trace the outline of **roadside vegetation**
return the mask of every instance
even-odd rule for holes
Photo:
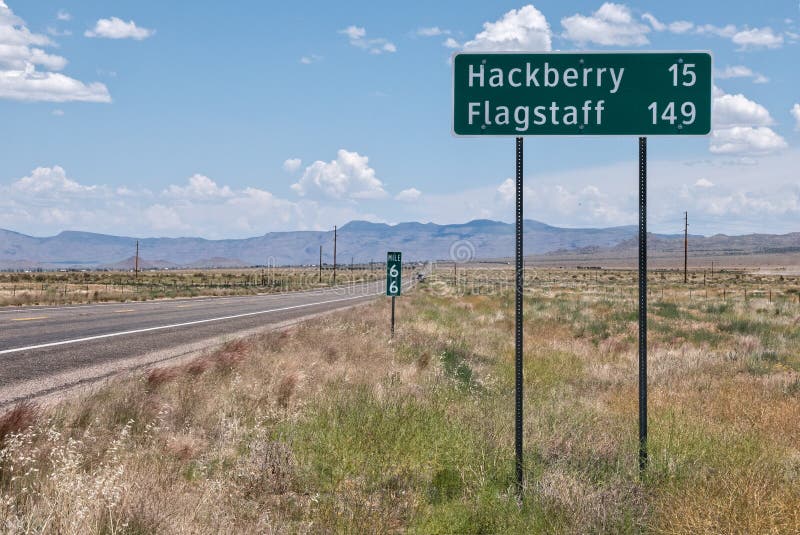
[[[333,285],[332,269],[323,270],[321,278],[317,268],[271,268],[260,268],[228,270],[223,269],[189,270],[148,270],[135,274],[131,271],[75,271],[53,272],[10,272],[0,273],[0,306],[77,304],[77,303],[141,301],[168,298],[210,296],[250,295],[322,288]],[[344,266],[337,270],[336,284],[345,284],[377,280],[383,276],[380,267],[369,268]]]
[[[796,533],[800,531],[800,341],[798,280],[774,280],[773,295],[722,291],[714,285],[708,297],[699,282],[685,287],[677,274],[653,274],[650,316],[650,466],[641,478],[637,466],[637,345],[635,275],[630,272],[529,271],[525,311],[525,490],[520,504],[513,488],[513,295],[508,270],[438,270],[413,292],[397,300],[397,335],[389,341],[387,299],[311,321],[288,330],[236,341],[191,362],[151,370],[49,408],[21,404],[0,419],[0,531],[11,533],[643,533]]]

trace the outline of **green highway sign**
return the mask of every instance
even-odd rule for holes
[[[388,252],[387,257],[386,296],[398,296],[401,294],[402,278],[402,252]]]
[[[458,53],[453,56],[453,134],[457,136],[596,135],[708,135],[711,129],[712,60],[709,52],[633,52],[615,53],[572,52],[568,53]]]

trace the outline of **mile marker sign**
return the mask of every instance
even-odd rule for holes
[[[402,279],[402,252],[387,252],[387,262],[386,266],[387,270],[386,285],[386,295],[394,297],[401,295]]]
[[[642,52],[606,53],[580,52],[576,53],[459,53],[453,56],[453,114],[452,133],[457,136],[602,135],[708,135],[711,129],[712,58],[709,52]]]

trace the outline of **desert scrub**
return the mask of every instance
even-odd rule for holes
[[[738,274],[719,274],[719,283],[747,285],[751,294],[722,294],[720,285],[692,295],[677,273],[660,273],[650,315],[650,466],[641,478],[636,465],[636,278],[629,272],[540,271],[529,275],[525,303],[525,486],[520,504],[514,486],[513,445],[514,360],[512,271],[505,269],[459,269],[458,280],[444,271],[397,301],[397,336],[388,338],[388,308],[384,300],[314,320],[291,329],[236,341],[187,363],[170,365],[116,381],[92,393],[45,409],[25,404],[0,419],[0,525],[9,533],[348,533],[684,533],[715,532],[792,533],[800,531],[800,428],[789,423],[800,421],[800,342],[795,325],[800,306],[791,300],[769,304],[760,285],[772,284],[773,299],[798,285],[796,279],[748,279]]]
[[[45,305],[60,305],[74,303],[128,301],[144,301],[156,299],[203,296],[250,295],[312,289],[333,285],[332,274],[327,271],[320,282],[317,268],[284,268],[269,267],[262,268],[187,270],[143,270],[136,276],[130,271],[81,271],[26,273],[0,273],[0,306]],[[378,280],[382,275],[379,270],[357,268],[338,270],[336,283],[340,285]]]

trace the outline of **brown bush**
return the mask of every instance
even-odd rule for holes
[[[283,494],[289,491],[295,484],[296,460],[291,450],[287,444],[277,441],[257,441],[251,444],[249,455],[239,462],[238,471],[239,477],[243,480],[245,489],[248,495],[255,496],[267,494]]]
[[[0,445],[4,442],[5,438],[10,434],[17,433],[34,425],[38,419],[40,412],[39,407],[34,403],[28,401],[24,401],[19,403],[3,414],[0,418]]]
[[[150,370],[146,377],[147,384],[153,387],[157,387],[178,378],[181,373],[181,368],[174,366],[158,368]]]
[[[429,351],[421,351],[415,363],[419,372],[425,369],[429,366],[431,359],[431,355]]]
[[[197,456],[202,449],[202,445],[196,438],[185,436],[175,436],[167,444],[166,448],[168,452],[181,461],[186,461]]]
[[[325,359],[329,363],[334,363],[339,358],[338,351],[334,346],[329,346],[323,349],[323,355]]]
[[[291,337],[288,331],[282,330],[284,331],[272,331],[259,336],[258,343],[261,349],[271,352],[278,352],[284,349]]]
[[[296,389],[298,381],[298,377],[296,373],[290,373],[282,378],[278,384],[276,390],[276,394],[278,405],[283,408],[287,407]]]
[[[237,340],[227,344],[212,356],[216,364],[217,369],[221,371],[229,371],[237,367],[245,357],[247,352],[250,348],[250,344],[245,340]]]
[[[188,363],[185,367],[186,371],[190,374],[196,376],[201,375],[211,367],[212,363],[208,357],[203,356]]]

